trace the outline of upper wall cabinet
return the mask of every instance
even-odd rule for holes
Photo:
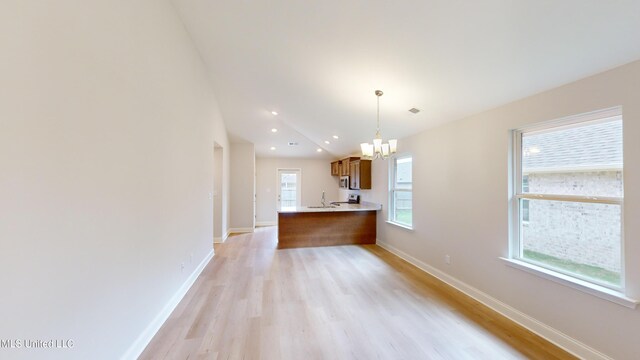
[[[353,161],[357,161],[361,159],[357,157],[347,157],[349,158],[342,159],[340,162],[340,175],[343,176],[352,176],[351,171],[350,163]]]
[[[350,169],[350,162],[360,160],[360,158],[356,157],[349,157],[341,160],[337,160],[331,163],[331,176],[351,176]]]
[[[340,165],[340,161],[335,161],[331,163],[331,175],[334,176],[339,176],[341,175],[340,170],[341,170]]]
[[[355,160],[350,160],[349,165],[349,177],[350,189],[357,190],[366,190],[371,189],[371,160],[362,160],[359,159]]]
[[[371,160],[362,160],[357,157],[350,157],[337,161],[331,162],[331,176],[349,176],[349,189],[356,190],[366,190],[371,189],[372,184],[371,175]]]
[[[347,159],[342,159],[340,162],[340,176],[349,176],[350,166],[349,168],[350,158],[345,158]]]

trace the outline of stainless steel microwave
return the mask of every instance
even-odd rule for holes
[[[341,176],[339,180],[339,187],[344,189],[348,189],[349,187],[349,176]]]

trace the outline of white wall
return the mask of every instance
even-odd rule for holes
[[[0,205],[0,280],[3,289],[0,298],[0,339],[73,339],[75,346],[70,350],[25,349],[15,350],[0,349],[0,358],[95,359],[116,359],[122,356],[165,306],[201,261],[212,252],[213,205],[207,194],[213,190],[213,143],[228,146],[225,129],[202,62],[172,7],[167,1],[81,0],[37,1],[3,0],[0,15]]]
[[[461,120],[399,141],[399,151],[414,154],[414,231],[409,231],[386,223],[388,163],[374,160],[373,171],[373,189],[366,199],[384,203],[384,209],[378,221],[378,239],[398,249],[562,332],[616,359],[635,359],[640,353],[640,344],[637,340],[640,329],[640,311],[627,308],[506,266],[497,258],[508,255],[508,161],[510,129],[546,120],[622,105],[624,120],[624,167],[625,199],[624,204],[627,294],[640,299],[640,203],[640,123],[640,61]],[[445,254],[451,255],[451,265],[444,265]]]
[[[230,231],[253,231],[255,219],[254,202],[255,196],[255,149],[253,143],[232,143],[230,159],[231,163],[231,179],[232,179],[230,191]]]
[[[331,176],[329,160],[289,158],[259,158],[256,160],[257,182],[257,224],[271,224],[277,222],[277,196],[278,184],[277,171],[279,168],[286,169],[301,169],[302,186],[301,189],[301,201],[302,205],[319,205],[321,200],[321,196],[323,189],[325,193],[326,202],[338,200],[338,177]]]

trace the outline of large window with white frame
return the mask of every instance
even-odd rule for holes
[[[616,108],[581,115],[514,131],[514,159],[512,208],[513,212],[511,258],[544,268],[550,272],[617,290],[622,290],[624,284],[622,209],[623,197],[623,131],[621,108]]]
[[[389,221],[396,224],[407,227],[412,228],[413,224],[412,187],[412,158],[409,154],[392,158],[391,161],[389,195]]]

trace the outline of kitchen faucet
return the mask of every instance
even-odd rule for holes
[[[327,206],[325,204],[325,192],[323,189],[322,194],[321,203],[323,207]]]

